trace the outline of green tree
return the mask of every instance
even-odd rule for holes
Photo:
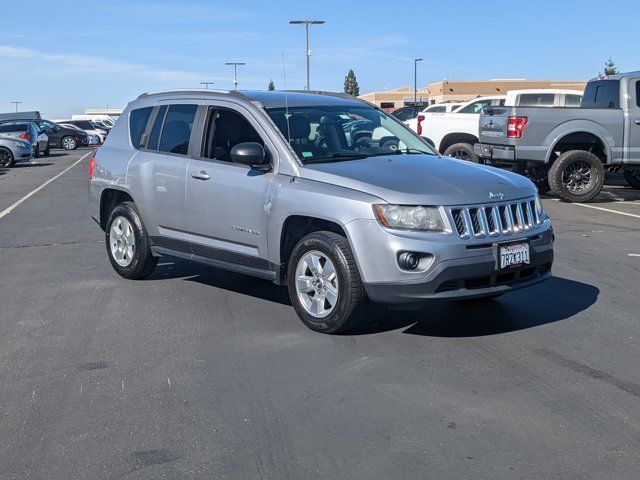
[[[620,73],[618,69],[615,65],[613,61],[610,57],[606,63],[605,61],[604,75],[608,76],[611,75],[615,75]]]
[[[353,96],[359,96],[359,87],[354,70],[350,69],[344,80],[344,92]]]
[[[268,91],[275,91],[275,85],[273,80],[271,79],[269,82],[268,87]]]

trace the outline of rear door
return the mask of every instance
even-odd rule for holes
[[[640,166],[640,77],[629,80],[629,113],[625,127],[625,150],[624,159],[625,163],[632,163]]]
[[[272,166],[276,165],[275,147],[268,137],[267,133],[246,108],[234,103],[219,100],[215,102],[208,101],[202,115],[201,133],[194,157],[190,160],[187,175],[186,208],[191,234],[191,247],[194,254],[222,261],[269,271],[267,244],[267,214],[269,203],[271,183],[275,175],[274,170],[263,172],[232,162],[230,152],[235,145],[245,142],[256,142],[263,145],[272,162]]]

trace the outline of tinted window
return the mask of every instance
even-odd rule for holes
[[[244,117],[237,113],[229,110],[216,110],[212,108],[209,112],[206,127],[206,132],[204,140],[203,157],[224,161],[231,161],[230,154],[231,149],[237,144],[245,142],[257,142],[264,146],[264,143],[258,133]]]
[[[426,112],[435,113],[442,113],[446,112],[446,106],[434,106],[436,107],[431,107],[426,110]]]
[[[152,150],[157,150],[159,141],[163,122],[166,112],[168,106],[161,106],[158,110],[152,129],[147,147]]]
[[[86,130],[92,130],[93,128],[91,122],[87,121],[81,121],[76,124],[79,128]],[[149,114],[147,115],[147,119],[150,114],[151,110],[151,106],[147,109],[149,110]],[[143,127],[143,131],[140,133],[144,132],[144,127],[146,124],[146,119],[145,119]],[[131,117],[130,119],[130,128],[131,126]],[[135,112],[137,111],[135,109],[132,113],[132,115],[134,111]],[[140,109],[138,110],[142,110],[144,109]]]
[[[197,108],[197,105],[170,105],[163,126],[159,147],[159,151],[187,155],[189,142]]]
[[[28,130],[28,125],[24,124],[20,124],[16,125],[15,124],[13,125],[0,125],[0,132],[27,132]]]
[[[414,117],[414,108],[412,107],[405,107],[392,112],[392,115],[398,119],[398,120],[403,121],[410,119]]]
[[[581,105],[586,108],[619,108],[619,80],[604,80],[600,81],[594,81],[587,84],[584,94]]]
[[[636,88],[635,92],[636,96],[636,105],[640,107],[640,81],[636,82]]]
[[[551,93],[532,93],[530,94],[521,94],[519,98],[518,105],[523,106],[552,106],[554,103],[555,95]]]
[[[576,107],[580,106],[582,98],[582,96],[578,95],[567,94],[566,96],[565,94],[565,106],[570,107]]]
[[[146,107],[144,108],[136,109],[131,111],[129,117],[129,126],[131,142],[135,148],[140,148],[140,142],[153,108],[151,107]],[[78,122],[75,124],[84,129],[93,129],[93,125],[88,121],[84,122]]]

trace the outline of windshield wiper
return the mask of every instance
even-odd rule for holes
[[[360,153],[355,153],[345,152],[341,153],[337,152],[327,156],[303,159],[303,163],[307,164],[310,163],[318,163],[331,161],[335,161],[357,159],[362,159],[367,157],[371,155]]]

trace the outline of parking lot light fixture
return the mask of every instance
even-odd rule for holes
[[[237,74],[237,67],[242,65],[246,65],[246,63],[244,62],[226,62],[225,65],[232,65],[234,68],[234,90],[237,90],[238,81]]]
[[[417,105],[417,63],[423,60],[422,58],[417,58],[415,59],[414,60],[414,106]]]
[[[205,89],[208,89],[209,87],[209,85],[213,85],[215,83],[213,82],[200,82],[200,84],[205,86]]]
[[[310,90],[310,60],[311,52],[309,42],[309,25],[325,24],[325,20],[312,20],[306,19],[304,20],[291,20],[289,23],[294,25],[303,24],[305,25],[306,33],[306,90]]]
[[[14,104],[15,106],[15,112],[18,112],[18,105],[24,102],[20,101],[11,101],[10,103]]]

